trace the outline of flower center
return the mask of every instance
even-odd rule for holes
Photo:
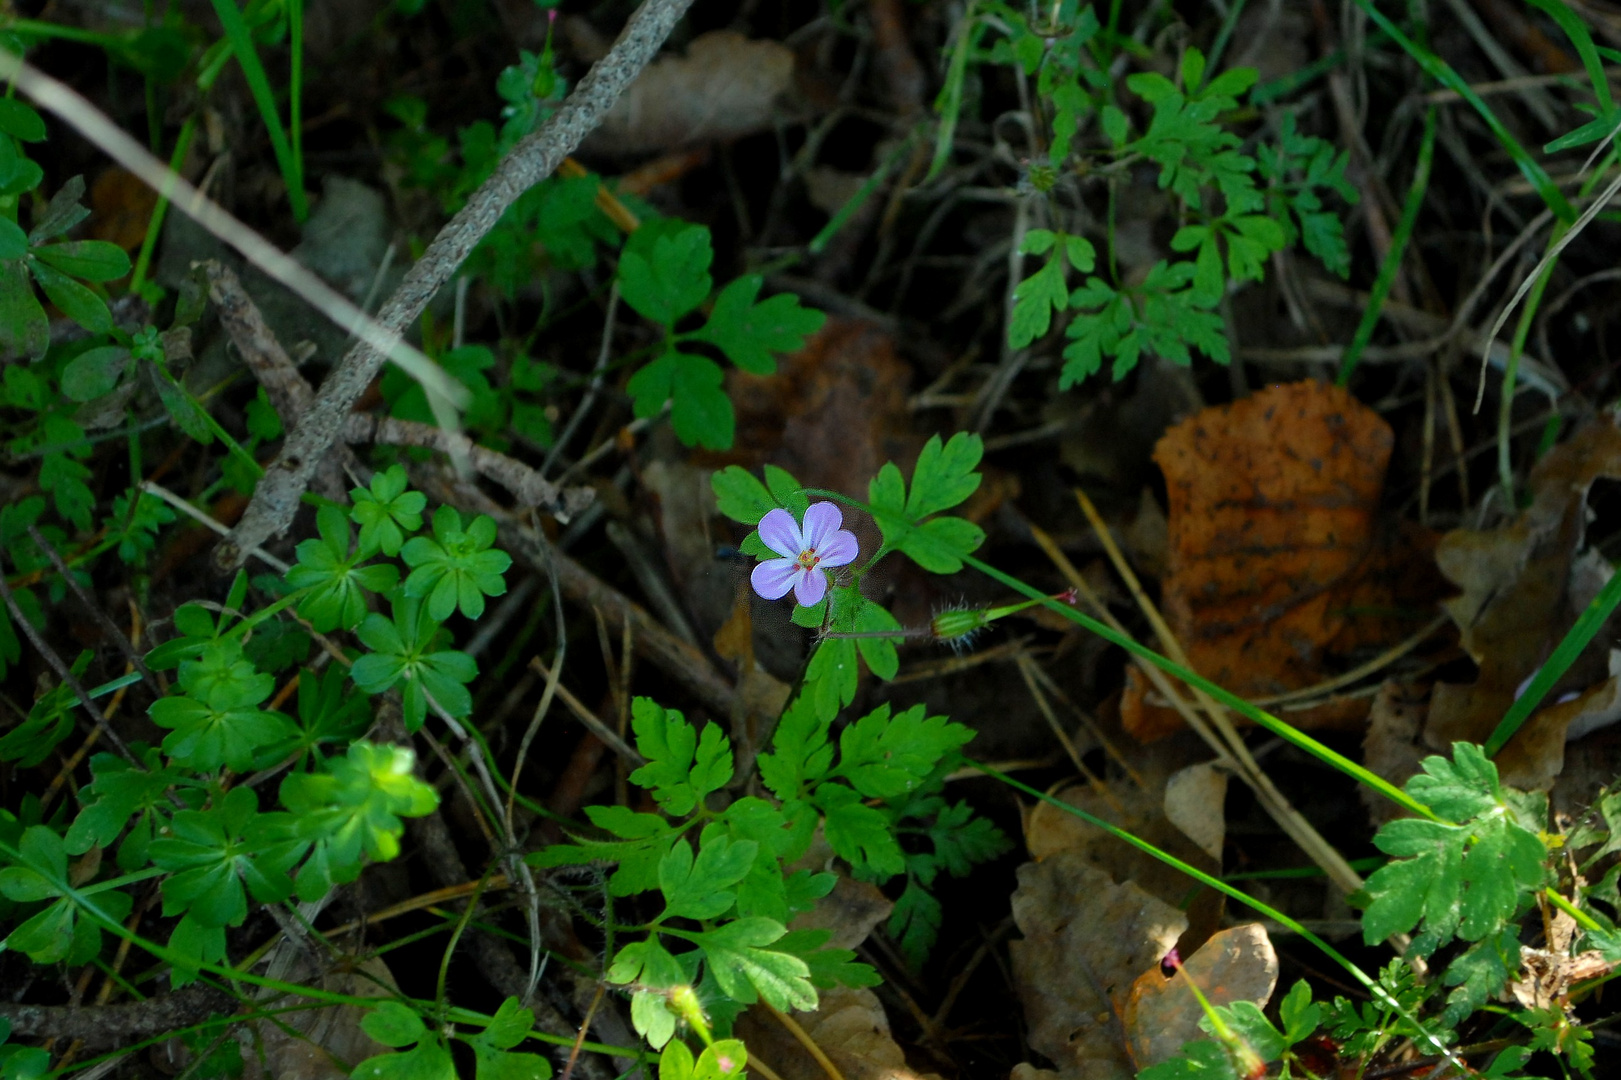
[[[821,558],[816,552],[814,548],[810,548],[801,552],[796,561],[796,565],[803,570],[814,570],[821,560]]]

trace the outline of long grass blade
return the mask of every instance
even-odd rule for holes
[[[1495,756],[1518,731],[1554,685],[1581,653],[1621,602],[1621,574],[1614,574],[1582,613],[1502,719],[1485,744],[1485,754]]]
[[[1414,175],[1404,203],[1403,211],[1391,244],[1382,263],[1357,329],[1343,355],[1336,383],[1342,387],[1347,385],[1378,322],[1385,302],[1397,276],[1426,194],[1431,171],[1436,132],[1437,110],[1433,105],[1426,113],[1424,130]]]
[[[290,144],[275,103],[275,97],[253,41],[251,32],[235,0],[212,0],[212,4],[245,77],[251,94],[268,131],[274,155],[286,186],[290,207],[297,222],[302,223],[308,217],[308,206],[302,183],[302,170]]]
[[[1569,222],[1575,219],[1574,210],[1540,164],[1531,156],[1468,83],[1439,56],[1410,39],[1369,0],[1355,0],[1358,6],[1428,74],[1470,104],[1486,123],[1490,131],[1553,213],[1562,221]]]

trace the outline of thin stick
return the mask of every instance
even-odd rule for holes
[[[79,679],[42,637],[17,604],[13,591],[6,581],[2,563],[0,563],[0,601],[4,602],[14,625],[19,627],[34,647],[73,692],[109,743],[140,771],[145,772],[145,767],[111,727],[108,721]]]
[[[643,0],[608,54],[595,64],[561,106],[539,129],[519,142],[462,209],[442,229],[379,312],[378,321],[396,334],[412,323],[517,198],[534,185],[549,176],[599,122],[657,51],[692,0]],[[370,385],[386,355],[365,337],[348,353],[322,385],[315,404],[290,433],[274,466],[268,470],[229,540],[216,551],[216,560],[226,566],[240,565],[246,551],[288,528],[312,472],[338,435],[352,406]]]
[[[152,481],[142,481],[141,490],[161,499],[195,521],[223,536],[228,535],[229,530],[223,525],[194,506],[188,501],[166,488]],[[291,569],[290,565],[276,557],[256,547],[248,553],[283,575]]]
[[[791,1017],[766,1001],[761,1001],[764,1006],[805,1048],[826,1074],[829,1080],[845,1080],[842,1073],[810,1035]]]
[[[1362,879],[1336,849],[1290,804],[1255,760],[1224,709],[1197,687],[1190,687],[1197,702],[1219,735],[1216,745],[1222,746],[1238,773],[1258,795],[1262,804],[1278,824],[1343,892],[1350,893],[1362,888]],[[1080,506],[1159,639],[1166,655],[1185,668],[1193,670],[1179,642],[1140,583],[1097,511],[1083,491],[1077,488],[1075,494]]]
[[[27,528],[28,535],[45,554],[69,588],[80,601],[105,635],[119,647],[150,688],[161,695],[163,690],[131,641],[90,596],[74,576],[61,556],[38,531],[31,523]]]
[[[55,114],[218,239],[239,251],[246,259],[337,324],[375,349],[380,361],[388,356],[422,384],[436,412],[454,422],[452,406],[461,407],[469,392],[422,353],[399,337],[400,327],[386,327],[354,305],[350,300],[211,200],[139,144],[75,90],[31,66],[16,55],[0,47],[0,78],[9,79],[43,108]],[[268,538],[270,531],[250,545]]]
[[[646,763],[646,759],[628,744],[580,701],[563,685],[558,682],[557,693],[577,719],[607,746],[626,761],[638,767]],[[551,671],[537,655],[530,662],[530,667],[546,678],[552,678]]]

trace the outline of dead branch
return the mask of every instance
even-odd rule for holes
[[[396,333],[405,330],[515,200],[530,187],[549,176],[599,122],[642,68],[649,62],[692,0],[644,0],[606,57],[595,65],[559,109],[536,131],[520,142],[452,220],[443,228],[377,316],[382,325]],[[284,444],[281,454],[262,478],[243,517],[214,554],[218,565],[234,568],[243,561],[245,552],[289,527],[314,468],[343,432],[351,407],[375,377],[385,354],[363,341],[355,345],[324,382],[312,408],[304,414]]]

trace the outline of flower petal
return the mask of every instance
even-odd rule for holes
[[[759,595],[768,600],[776,600],[785,596],[796,583],[806,572],[798,567],[793,559],[783,558],[763,561],[756,565],[751,574],[751,583],[754,589]]]
[[[804,547],[820,550],[826,540],[842,525],[842,515],[838,507],[832,502],[824,501],[810,505],[804,516],[801,534]]]
[[[768,548],[789,559],[796,559],[805,548],[800,529],[790,512],[776,507],[763,516],[759,523],[758,528],[761,539]]]
[[[827,592],[827,578],[825,573],[819,571],[803,571],[800,577],[793,585],[797,602],[800,606],[811,607],[819,603]]]
[[[844,566],[854,561],[859,556],[859,545],[855,536],[849,531],[840,529],[834,532],[816,550],[822,567],[827,568]]]

